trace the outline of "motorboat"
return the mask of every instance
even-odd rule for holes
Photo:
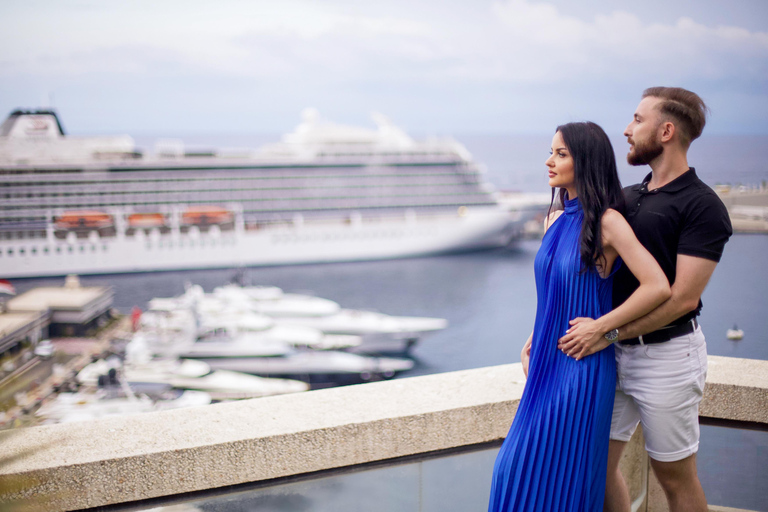
[[[292,351],[291,345],[282,341],[246,334],[233,338],[225,338],[221,337],[203,339],[193,343],[177,347],[174,353],[181,358],[230,358],[253,357],[268,357],[285,355]]]
[[[279,287],[243,287],[232,284],[223,286],[213,289],[213,295],[231,303],[248,304],[251,310],[271,317],[320,316],[327,316],[337,313],[341,308],[337,302],[322,298],[302,294],[284,293]]]
[[[252,298],[263,290],[256,288],[255,293],[249,292],[254,288],[231,284],[214,289],[213,295],[226,305],[231,306],[240,311],[251,310],[272,318],[274,325],[273,329],[289,326],[301,326],[315,329],[327,335],[360,336],[362,341],[352,349],[362,353],[392,352],[394,353],[405,352],[427,333],[443,329],[447,326],[447,320],[438,318],[395,316],[362,310],[342,309],[338,303],[330,300],[301,294],[287,293],[276,287],[268,287],[267,298]]]
[[[406,352],[425,334],[447,328],[447,320],[439,318],[395,316],[388,315],[376,312],[347,309],[342,309],[338,313],[326,316],[310,317],[296,317],[275,319],[278,324],[299,325],[315,328],[327,334],[348,335],[362,336],[362,343],[354,350],[364,353],[389,352],[393,353]]]
[[[367,357],[361,355],[338,351],[295,350],[284,355],[271,357],[203,359],[213,368],[245,372],[265,376],[280,376],[307,379],[311,382],[334,382],[365,381],[382,378],[387,379],[392,378],[398,373],[412,369],[414,365],[413,360],[400,358]]]
[[[124,416],[169,409],[207,405],[211,403],[211,397],[208,393],[201,391],[178,391],[154,400],[145,395],[118,395],[111,391],[100,388],[89,392],[85,391],[59,393],[53,398],[43,404],[34,414],[43,419],[43,423],[66,423],[90,420],[113,416]]]
[[[77,375],[78,382],[91,386],[96,386],[100,377],[108,374],[111,369],[115,368],[126,382],[132,387],[142,389],[161,388],[166,385],[176,389],[198,390],[207,392],[213,400],[224,400],[253,398],[306,391],[308,387],[304,382],[293,380],[264,378],[239,372],[223,370],[212,370],[210,366],[203,361],[188,359],[154,359],[122,362],[113,358],[109,360],[101,359],[86,366]]]
[[[732,329],[728,329],[726,333],[727,339],[737,341],[743,339],[744,335],[744,331],[738,328],[736,324]]]

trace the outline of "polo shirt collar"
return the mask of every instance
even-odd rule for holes
[[[657,190],[660,192],[670,192],[672,193],[677,192],[685,188],[697,180],[697,176],[693,167],[690,167],[688,171],[685,172],[677,178]],[[652,177],[652,173],[649,173],[637,187],[637,190],[642,190],[646,188]]]

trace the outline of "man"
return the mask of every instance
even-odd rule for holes
[[[700,298],[732,232],[727,210],[714,192],[697,177],[694,169],[688,166],[687,151],[692,141],[699,137],[705,124],[707,107],[696,94],[681,88],[655,87],[646,90],[631,122],[624,132],[631,147],[626,159],[632,166],[649,165],[651,170],[642,183],[625,188],[626,217],[639,240],[657,260],[671,283],[672,297],[647,315],[609,333],[595,332],[591,319],[573,319],[569,331],[559,342],[559,349],[578,359],[616,343],[617,387],[611,429],[605,509],[614,512],[630,512],[630,499],[626,484],[618,468],[622,452],[639,422],[642,426],[652,467],[665,493],[672,512],[707,511],[706,499],[697,476],[695,456],[699,443],[698,406],[702,396],[707,367],[705,339],[696,319],[702,307]],[[617,272],[614,282],[614,307],[622,303],[637,287],[637,280],[623,267]]]

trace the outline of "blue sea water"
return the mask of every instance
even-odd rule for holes
[[[292,292],[307,292],[338,301],[343,307],[376,310],[390,314],[443,317],[449,320],[449,328],[427,337],[412,351],[418,365],[404,377],[516,362],[522,346],[531,331],[536,309],[532,262],[540,242],[528,240],[507,249],[477,253],[389,261],[255,268],[247,270],[252,283],[275,285]],[[768,315],[764,314],[768,296],[767,235],[736,235],[732,238],[702,298],[704,307],[701,319],[710,354],[768,360]],[[547,193],[545,166],[551,135],[468,135],[457,137],[487,169],[487,178],[500,189]],[[721,498],[716,503],[737,505],[733,493],[752,471],[762,471],[759,461],[751,465],[748,458],[736,462],[731,453],[767,453],[766,433],[730,434],[709,427],[704,429],[700,471],[706,491]],[[706,183],[756,184],[768,179],[759,151],[768,144],[768,137],[710,137],[692,147],[689,160]],[[200,284],[207,292],[229,281],[234,275],[232,268],[123,275],[80,277],[84,284],[108,284],[115,288],[115,306],[126,313],[134,306],[145,307],[149,298],[182,294],[185,282]],[[620,155],[620,174],[625,185],[638,181],[648,172],[648,168],[629,168]],[[18,292],[63,280],[46,278],[12,281]],[[745,503],[768,502],[766,491],[750,486]],[[725,331],[736,323],[746,332],[742,342],[727,341]],[[725,460],[735,485],[724,486],[720,471]],[[616,138],[613,145],[621,156],[626,149],[626,142]],[[231,145],[249,145],[242,136]],[[261,136],[258,142],[278,139]],[[707,447],[706,439],[717,440]]]

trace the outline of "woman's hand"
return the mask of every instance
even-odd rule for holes
[[[532,334],[525,343],[521,353],[521,360],[524,373],[527,379],[528,375],[529,365],[531,346],[532,340]]]
[[[566,335],[562,337],[558,340],[558,348],[567,355],[578,360],[601,350],[609,346],[612,342],[605,339],[603,330],[598,321],[591,318],[579,317],[569,321],[571,327],[566,331]]]

